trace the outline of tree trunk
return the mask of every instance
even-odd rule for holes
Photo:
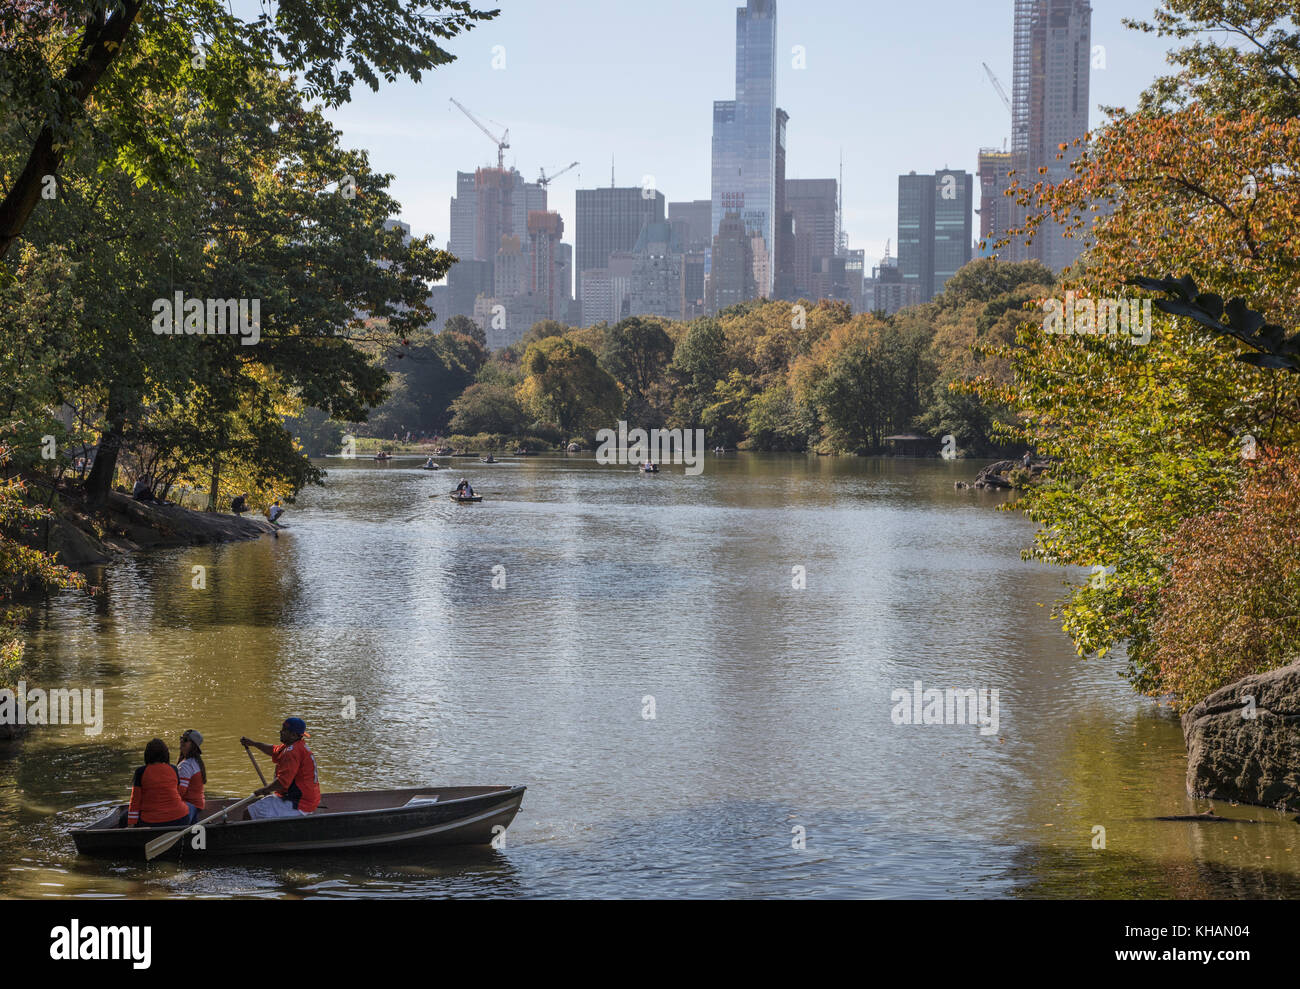
[[[125,0],[120,11],[105,19],[102,12],[87,25],[75,60],[65,75],[72,97],[82,108],[111,62],[120,55],[124,41],[141,8],[143,0]],[[63,152],[56,150],[53,127],[47,123],[40,129],[26,163],[16,180],[0,202],[0,262],[20,235],[40,199],[45,177],[56,173],[63,160]]]
[[[220,471],[221,461],[220,455],[217,455],[214,460],[211,475],[209,494],[206,509],[207,512],[219,512],[218,502]]]
[[[110,423],[102,435],[91,471],[85,485],[87,500],[91,506],[98,506],[103,504],[112,488],[112,483],[115,477],[118,458],[122,443],[124,424],[123,419],[119,418]]]

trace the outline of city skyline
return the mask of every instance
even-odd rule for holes
[[[636,19],[630,12],[601,7],[602,15],[583,19],[597,4],[571,0],[569,9],[595,39],[578,58],[557,63],[525,40],[538,21],[536,11],[504,9],[497,22],[470,35],[458,61],[440,71],[436,85],[397,84],[378,97],[365,93],[330,115],[349,143],[369,149],[373,167],[394,174],[393,192],[403,204],[402,217],[417,235],[432,234],[444,246],[451,232],[448,204],[455,193],[455,173],[495,162],[495,147],[444,99],[454,95],[491,126],[510,127],[512,148],[506,156],[529,180],[579,159],[581,166],[552,185],[550,206],[569,221],[575,217],[575,191],[610,185],[611,154],[618,186],[639,185],[648,175],[669,201],[709,198],[713,102],[735,85],[735,0],[702,6],[668,0],[661,17],[637,21],[643,36],[632,49],[618,28]],[[841,146],[844,150],[844,230],[873,263],[896,236],[897,176],[913,171],[978,170],[977,153],[1011,138],[1011,119],[983,72],[987,61],[1007,86],[1012,78],[1013,0],[1006,2],[974,11],[952,2],[935,5],[952,29],[919,45],[888,43],[873,28],[859,33],[841,28],[865,22],[884,28],[912,23],[891,8],[864,11],[838,2],[785,5],[777,29],[777,103],[790,114],[787,178],[836,177]],[[1128,105],[1164,65],[1165,43],[1120,27],[1120,17],[1147,14],[1145,7],[1094,2],[1092,44],[1104,46],[1106,68],[1091,71],[1093,126],[1101,120],[1098,104]],[[621,72],[644,85],[572,86],[562,101],[553,92],[566,77],[587,78],[595,71]],[[542,64],[554,80],[544,98],[531,80]],[[659,33],[669,22],[678,24],[662,57],[655,55]],[[904,86],[877,84],[891,70],[905,74]],[[529,118],[543,107],[547,119]]]

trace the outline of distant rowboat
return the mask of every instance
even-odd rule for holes
[[[427,847],[488,844],[511,823],[520,808],[525,786],[431,788],[323,794],[319,810],[303,817],[206,823],[201,849],[187,834],[164,857],[205,858],[300,852],[372,852],[385,849],[413,850]],[[78,852],[89,857],[143,860],[147,843],[179,829],[166,827],[121,828],[122,806],[94,823],[71,833]],[[212,815],[238,802],[234,799],[209,801],[202,815]]]
[[[484,500],[482,496],[462,496],[454,493],[450,495],[451,501],[459,503],[480,503]]]

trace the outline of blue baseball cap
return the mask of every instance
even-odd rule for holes
[[[307,737],[306,724],[304,720],[296,717],[292,717],[285,720],[283,726],[293,733],[302,736]]]

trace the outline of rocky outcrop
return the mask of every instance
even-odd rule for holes
[[[1182,725],[1188,752],[1187,788],[1192,795],[1300,811],[1300,660],[1286,667],[1245,678],[1216,691],[1184,714]]]
[[[57,554],[60,563],[76,568],[104,563],[119,555],[153,549],[254,539],[277,531],[266,519],[196,511],[175,505],[160,505],[137,502],[124,494],[113,492],[101,510],[91,513],[74,502],[65,503],[50,521],[48,550]]]

